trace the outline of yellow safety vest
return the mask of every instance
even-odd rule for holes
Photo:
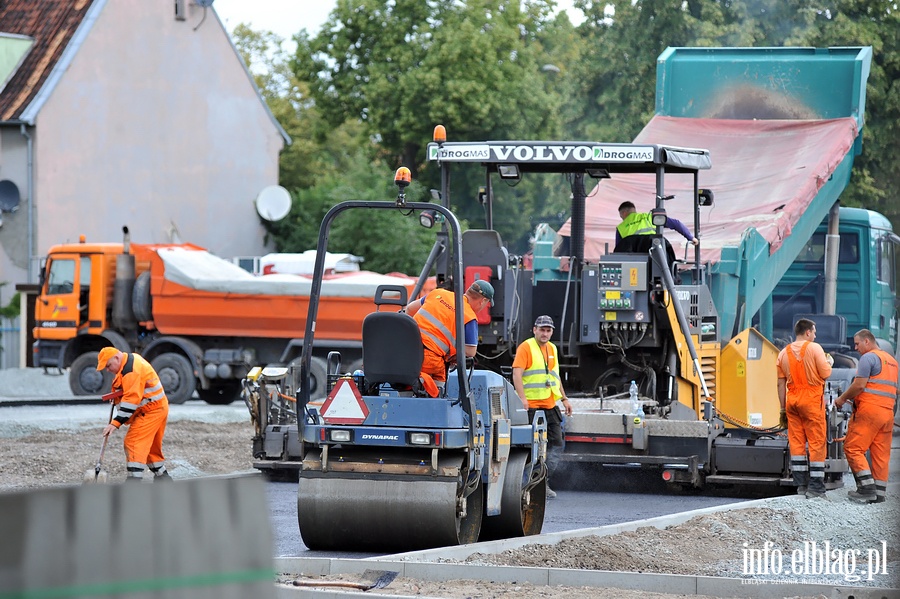
[[[656,233],[656,228],[653,226],[651,217],[649,213],[641,213],[635,212],[628,215],[617,227],[620,237],[623,238],[633,235],[651,235]]]
[[[531,367],[523,372],[523,384],[525,396],[531,406],[539,408],[551,408],[555,406],[557,399],[562,397],[556,346],[551,342],[547,342],[549,358],[547,362],[536,339],[532,337],[525,342],[531,353]]]

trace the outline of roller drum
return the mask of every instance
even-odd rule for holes
[[[516,451],[510,454],[507,465],[507,469],[503,484],[503,494],[501,504],[501,513],[496,516],[484,516],[479,541],[484,541],[533,535],[541,533],[545,512],[547,480],[542,476],[536,485],[529,485],[534,479],[532,471],[527,462],[528,452]]]
[[[459,482],[456,478],[436,477],[396,477],[347,473],[319,473],[302,472],[298,488],[298,522],[304,545],[313,550],[368,550],[405,551],[475,542],[480,532],[484,503],[481,483],[466,499],[466,516],[460,517],[457,513]]]

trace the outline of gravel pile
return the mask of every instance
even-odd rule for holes
[[[603,537],[591,536],[565,540],[555,545],[531,545],[497,554],[475,554],[466,560],[471,563],[718,576],[785,582],[900,588],[900,499],[896,494],[883,504],[861,505],[849,502],[846,488],[829,492],[826,498],[810,500],[795,496],[772,499],[767,506],[733,510],[704,515],[662,530],[650,527]]]

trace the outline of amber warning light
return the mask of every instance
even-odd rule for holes
[[[410,184],[411,180],[411,173],[409,168],[405,167],[401,167],[397,169],[395,176],[395,184],[402,189]]]
[[[445,142],[447,138],[445,126],[441,125],[437,125],[434,129],[433,136],[433,141],[440,144]]]

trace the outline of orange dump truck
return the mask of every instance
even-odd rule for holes
[[[311,280],[297,275],[253,275],[193,244],[145,245],[129,244],[127,232],[124,243],[78,243],[53,246],[48,252],[35,312],[34,366],[69,368],[70,386],[75,395],[101,394],[110,388],[111,375],[96,371],[97,351],[108,345],[142,354],[157,369],[171,403],[184,403],[196,390],[202,400],[215,404],[228,404],[240,395],[242,378],[255,365],[279,363],[286,365],[301,355]],[[361,322],[375,307],[373,300],[378,285],[403,285],[411,292],[417,280],[403,275],[384,275],[364,271],[328,276],[322,286],[322,301],[316,326],[316,344],[312,370],[312,390],[325,388],[325,358],[330,350],[341,350],[344,371],[354,371],[361,363]]]

